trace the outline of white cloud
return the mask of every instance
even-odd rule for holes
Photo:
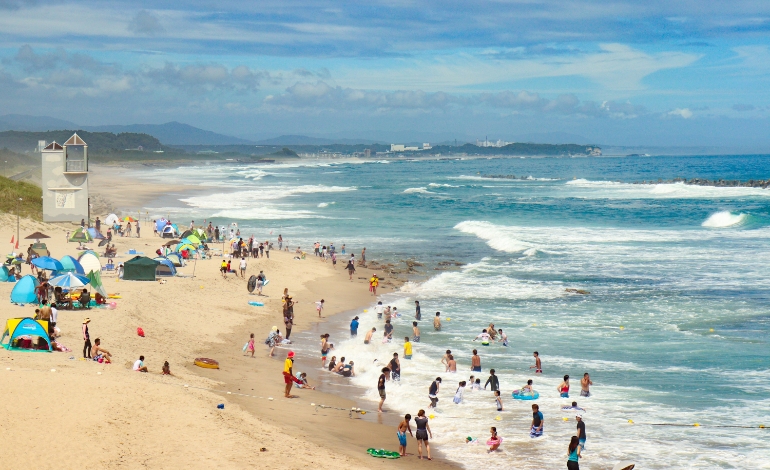
[[[671,116],[678,116],[687,119],[691,118],[693,116],[693,112],[688,108],[676,108],[676,109],[669,111],[667,114]]]

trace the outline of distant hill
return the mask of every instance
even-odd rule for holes
[[[0,131],[14,130],[19,131],[44,131],[62,129],[69,129],[78,128],[77,124],[69,121],[54,118],[46,116],[35,116],[15,114],[7,114],[0,117]]]
[[[0,212],[16,214],[18,212],[23,217],[28,217],[37,220],[42,220],[42,192],[41,188],[31,183],[20,181],[16,181],[0,176]],[[19,202],[19,198],[23,199]]]
[[[163,150],[163,146],[157,138],[146,134],[126,133],[115,134],[106,132],[92,132],[80,130],[60,130],[56,131],[37,132],[15,131],[0,132],[0,148],[5,148],[15,152],[27,153],[35,150],[39,140],[44,140],[48,143],[55,141],[59,143],[63,143],[76,132],[87,143],[92,154],[101,151],[120,151],[142,147],[144,151]]]
[[[500,147],[480,147],[473,144],[466,144],[457,147],[451,146],[437,146],[426,152],[432,154],[437,154],[464,153],[470,155],[495,155],[528,156],[559,156],[582,155],[601,155],[601,150],[598,146],[592,145],[562,144],[545,144],[523,143],[515,143]]]
[[[375,144],[383,144],[385,143],[369,139],[334,138],[327,138],[313,137],[302,135],[282,135],[278,137],[257,141],[257,145],[275,146],[290,145],[314,145],[312,146],[339,144],[353,145],[360,144],[366,145]]]
[[[163,124],[106,125],[98,126],[86,126],[82,129],[96,132],[127,133],[147,134],[156,138],[165,145],[219,145],[250,144],[254,142],[235,137],[216,133],[202,129],[186,124],[174,121]]]

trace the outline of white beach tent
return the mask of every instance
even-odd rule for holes
[[[82,267],[85,273],[87,274],[91,271],[100,272],[102,267],[99,259],[97,255],[92,251],[86,251],[82,254],[81,254],[78,260]]]
[[[108,215],[105,220],[105,223],[110,226],[118,223],[120,219],[119,219],[117,215],[113,213]]]

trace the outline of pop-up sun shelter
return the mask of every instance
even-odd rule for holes
[[[73,233],[69,239],[70,242],[89,242],[93,241],[93,238],[87,230],[82,227],[80,227]]]
[[[10,276],[8,267],[4,266],[0,266],[0,282],[14,282],[16,281],[15,277],[11,276]]]
[[[165,238],[173,238],[175,237],[177,232],[173,225],[166,225],[162,230],[162,237]]]
[[[85,275],[86,273],[83,267],[80,262],[71,256],[67,255],[61,258],[60,262],[62,266],[62,269],[58,270],[58,274],[62,274],[68,272],[72,272],[81,275]]]
[[[12,318],[7,320],[5,330],[0,342],[8,350],[35,351],[48,352],[52,352],[51,342],[48,333],[48,322],[43,320],[37,320],[28,317],[24,318]],[[9,338],[6,344],[6,338]]]
[[[175,267],[181,267],[185,265],[184,261],[182,257],[179,253],[170,253],[165,256],[174,264]]]
[[[156,276],[176,276],[176,269],[172,261],[164,257],[156,257],[154,260],[158,262],[159,264],[156,269]]]
[[[141,256],[137,256],[129,260],[124,263],[123,279],[126,280],[149,281],[156,281],[156,269],[159,263],[156,261],[147,257]]]
[[[31,275],[25,275],[15,285],[11,293],[11,303],[24,304],[36,302],[37,299],[36,294],[36,288],[38,287],[39,283],[36,277]]]
[[[92,251],[85,251],[80,256],[78,260],[87,276],[90,271],[100,272],[102,267],[97,254]]]

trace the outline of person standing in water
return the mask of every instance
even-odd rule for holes
[[[398,353],[393,353],[393,359],[389,363],[389,367],[391,371],[391,379],[394,381],[400,381],[400,362],[398,357]]]
[[[411,436],[413,436],[413,434],[410,426],[411,414],[406,414],[403,420],[399,424],[397,428],[397,434],[399,442],[399,455],[403,457],[407,455],[406,450],[407,445],[406,432],[408,431]]]
[[[471,371],[476,372],[481,372],[481,361],[476,349],[474,349],[472,358]]]
[[[382,407],[386,398],[385,383],[387,379],[386,374],[390,372],[390,368],[385,367],[380,371],[382,372],[378,379],[377,389],[380,397],[380,401],[378,407],[378,413],[383,413]]]
[[[507,335],[504,334],[502,329],[498,329],[498,332],[500,336],[499,342],[502,342],[503,346],[507,347],[508,345],[508,339]]]
[[[497,410],[498,412],[503,411],[503,405],[499,389],[494,392]]]
[[[490,369],[490,375],[484,386],[485,391],[487,386],[487,385],[491,385],[491,390],[494,392],[498,390],[499,390],[499,380],[497,376],[495,374],[495,369]]]
[[[557,391],[560,393],[560,397],[563,398],[569,398],[569,375],[565,375],[563,378],[563,382],[557,387]]]
[[[451,373],[456,373],[457,371],[456,367],[456,362],[452,354],[451,356],[451,353],[448,357],[447,366],[447,371]]]
[[[582,415],[576,414],[577,427],[577,432],[581,451],[585,450],[585,443],[587,438],[585,424],[583,420]]]
[[[408,336],[406,338],[405,336],[404,351],[404,357],[407,361],[412,359],[412,346]]]
[[[429,435],[432,440],[432,434],[428,422],[428,417],[425,416],[425,410],[419,410],[417,418],[415,420],[417,428],[416,432],[416,436],[418,443],[418,451],[419,459],[423,459],[422,454],[422,444],[424,444],[426,449],[427,459],[432,460],[430,456],[430,448],[428,443]]]
[[[370,344],[372,337],[374,332],[376,332],[376,328],[374,327],[369,331],[368,331],[365,337],[364,344]]]
[[[584,377],[581,380],[581,391],[580,396],[583,397],[589,397],[591,396],[590,389],[590,385],[593,385],[593,383],[590,379],[590,377],[588,373],[584,373]]]
[[[542,373],[541,358],[540,360],[539,354],[536,350],[533,354],[533,355],[535,359],[535,365],[531,366],[530,365],[530,369],[535,369],[535,373]]]
[[[431,384],[429,388],[429,396],[431,403],[428,408],[435,408],[437,403],[439,400],[437,396],[442,381],[441,377],[437,377]]]
[[[568,447],[568,453],[567,470],[579,470],[579,459],[581,455],[578,436],[572,436],[570,443]]]
[[[433,323],[434,328],[436,331],[440,331],[441,329],[441,325],[440,312],[436,312],[435,317]]]
[[[360,317],[356,316],[355,317],[351,322],[350,327],[350,331],[351,337],[353,337],[357,336],[357,332],[359,325],[359,318]]]
[[[443,364],[447,367],[446,371],[448,371],[448,366],[449,357],[451,354],[451,350],[446,350],[445,355],[442,357],[441,362]]]
[[[415,319],[418,321],[422,320],[421,319],[421,310],[419,301],[416,300],[415,303]]]
[[[413,342],[418,343],[416,342],[420,342],[420,331],[418,327],[418,323],[416,321],[414,322],[413,323]]]
[[[530,437],[533,438],[541,437],[543,435],[544,419],[543,414],[539,411],[539,407],[537,404],[533,404],[532,407],[533,415],[533,419],[531,424]]]

